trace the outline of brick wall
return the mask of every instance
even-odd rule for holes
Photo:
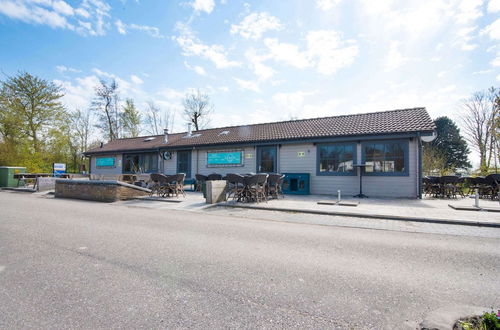
[[[61,180],[57,180],[55,187],[55,198],[70,198],[88,200],[107,202],[114,202],[120,200],[126,200],[141,196],[145,196],[149,195],[149,191],[147,189],[143,189],[130,186],[117,181],[93,181]]]

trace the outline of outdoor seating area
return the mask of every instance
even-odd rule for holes
[[[284,197],[282,189],[283,179],[284,181],[284,175],[278,174],[273,174],[260,173],[258,174],[228,174],[226,177],[228,188],[228,199],[232,199],[238,202],[258,202],[266,201],[271,198],[275,198],[278,199],[280,195]]]
[[[150,174],[151,182],[150,190],[151,188],[150,196],[156,195],[159,197],[178,197],[179,195],[186,196],[184,189],[185,173],[178,173],[174,175],[167,175],[154,173]]]
[[[500,174],[491,174],[485,177],[470,177],[448,176],[443,176],[439,177],[435,176],[428,176],[423,179],[423,189],[424,195],[439,198],[451,198],[464,197],[468,195],[475,195],[477,191],[480,198],[493,200],[499,198],[500,182]]]

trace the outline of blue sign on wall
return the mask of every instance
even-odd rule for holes
[[[104,158],[96,158],[96,167],[114,167],[115,165],[115,157],[108,157]]]
[[[210,166],[235,166],[242,165],[242,151],[235,151],[231,152],[207,152],[207,164]]]

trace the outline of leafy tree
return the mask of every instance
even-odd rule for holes
[[[438,118],[434,121],[436,125],[437,137],[434,141],[431,142],[429,147],[435,150],[436,154],[442,156],[444,160],[444,168],[454,170],[458,168],[470,168],[471,165],[468,159],[469,150],[466,142],[460,134],[460,131],[456,124],[449,118],[444,116]]]
[[[41,140],[43,140],[48,128],[61,118],[65,111],[63,106],[60,101],[63,95],[61,87],[53,83],[25,72],[21,72],[13,77],[8,77],[5,81],[1,82],[0,99],[0,118],[2,135],[6,138],[12,137],[17,133],[15,126],[20,126],[20,132],[29,138],[34,152],[41,153]]]
[[[136,108],[133,100],[129,98],[125,100],[125,104],[122,108],[123,110],[120,115],[120,119],[123,137],[135,137],[139,136],[140,132],[141,117],[139,112]]]
[[[184,115],[187,120],[193,124],[196,131],[207,126],[210,120],[210,117],[213,112],[213,106],[210,101],[209,94],[201,93],[199,89],[195,92],[187,94],[183,102],[184,110]]]
[[[439,175],[443,174],[446,170],[445,164],[446,162],[445,157],[429,144],[425,144],[423,148],[422,164],[424,175]]]
[[[107,81],[101,80],[99,85],[95,87],[95,91],[96,95],[92,104],[93,109],[98,113],[98,122],[95,126],[100,129],[105,137],[110,141],[117,139],[119,136],[119,110],[118,103],[119,99],[118,90],[118,85],[114,79],[108,83]]]

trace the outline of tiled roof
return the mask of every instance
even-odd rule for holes
[[[424,107],[389,111],[327,117],[248,125],[217,128],[194,131],[191,137],[187,137],[187,132],[168,134],[168,143],[164,143],[164,135],[121,139],[115,140],[96,148],[87,151],[87,154],[107,152],[167,148],[174,148],[245,143],[309,139],[346,136],[369,135],[430,131],[434,131],[435,125]]]

